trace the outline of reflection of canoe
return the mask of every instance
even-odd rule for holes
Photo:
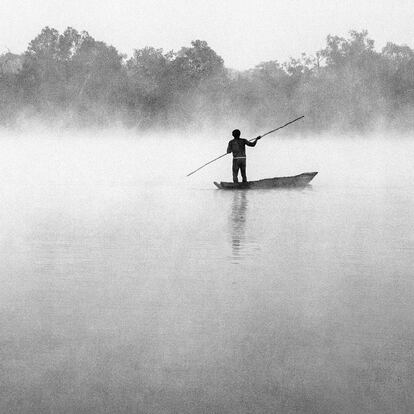
[[[246,182],[247,183],[220,182],[221,183],[214,182],[217,188],[222,189],[227,189],[231,190],[238,189],[252,189],[273,188],[296,187],[301,187],[305,186],[316,176],[317,172],[312,172],[308,173],[303,173],[299,175],[287,177],[278,177]]]

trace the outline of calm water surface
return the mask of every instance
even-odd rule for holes
[[[231,179],[230,160],[223,159],[186,179],[185,174],[225,151],[226,140],[113,137],[71,137],[64,135],[3,135],[0,159],[0,413],[412,413],[414,409],[414,171],[412,139],[378,138],[269,139],[248,152],[248,177],[254,179],[319,170],[312,186],[298,190],[218,191],[211,181]]]

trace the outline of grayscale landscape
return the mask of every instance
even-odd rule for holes
[[[174,11],[167,2],[119,2],[119,10],[110,2],[86,2],[82,10],[63,2],[67,17],[58,17],[52,0],[42,0],[38,11],[32,6],[19,7],[8,1],[0,8],[6,27],[0,48],[0,100],[0,414],[156,414],[160,413],[403,414],[414,413],[414,162],[414,42],[405,40],[414,14],[408,2],[380,6],[367,0],[337,5],[340,16],[334,22],[335,8],[316,1],[247,3],[218,8],[216,0],[191,6],[179,0]],[[212,182],[232,182],[232,154],[224,155],[233,129],[240,128],[242,137],[250,140],[301,116],[305,117],[259,140],[255,148],[247,148],[247,177],[249,181],[319,172],[308,186],[293,188],[219,190]],[[220,155],[224,156],[187,177],[187,175]],[[273,11],[278,25],[270,21]]]

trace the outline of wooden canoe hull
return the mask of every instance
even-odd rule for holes
[[[278,188],[299,187],[303,187],[307,185],[317,174],[317,172],[311,172],[307,173],[303,173],[295,176],[285,177],[277,177],[259,180],[255,181],[251,181],[244,183],[222,182],[214,182],[215,186],[220,189],[230,190],[245,189],[257,189]]]

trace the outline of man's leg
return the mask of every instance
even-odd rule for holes
[[[232,169],[233,177],[233,181],[234,183],[238,183],[238,171],[239,167],[238,164],[237,159],[233,159]]]
[[[246,171],[246,159],[241,159],[240,166],[241,171],[242,179],[243,182],[247,182]]]

